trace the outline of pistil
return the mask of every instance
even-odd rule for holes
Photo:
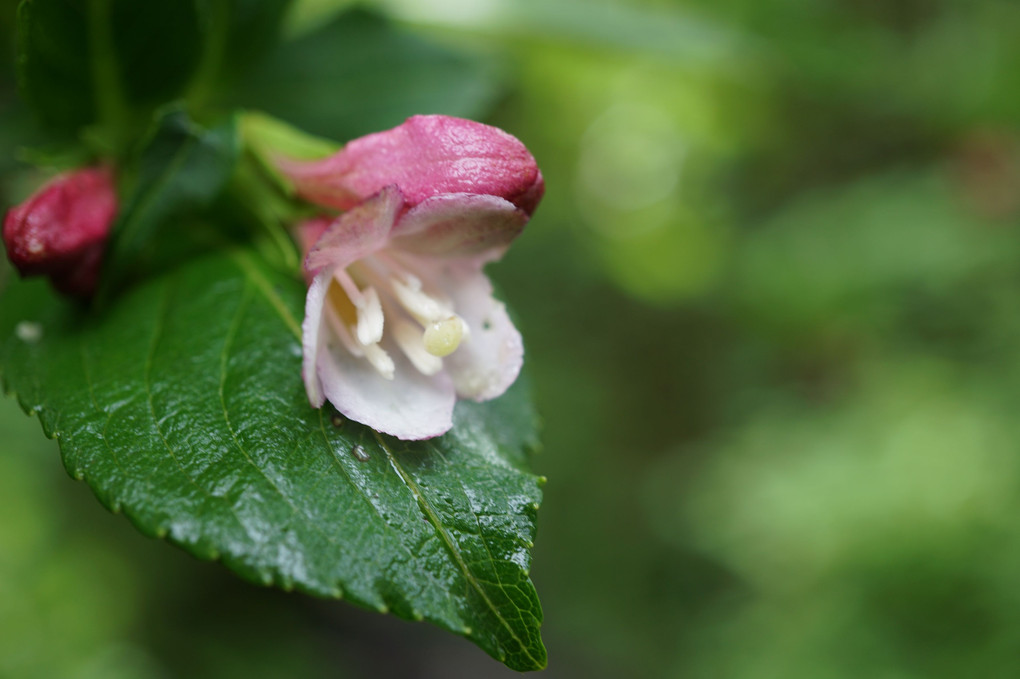
[[[425,350],[430,354],[436,357],[445,357],[457,349],[464,336],[465,325],[462,319],[454,315],[444,320],[430,323],[425,329],[422,338]]]

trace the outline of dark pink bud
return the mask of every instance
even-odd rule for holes
[[[9,259],[23,276],[47,275],[58,290],[71,296],[88,297],[94,291],[98,280],[105,244],[117,210],[117,199],[111,172],[105,168],[88,168],[61,175],[50,181],[24,202],[8,211],[3,224],[3,238]]]
[[[400,189],[408,207],[414,207],[435,196],[446,194],[490,195],[503,199],[530,216],[544,193],[544,181],[533,156],[519,140],[500,129],[468,120],[439,115],[419,115],[410,118],[396,128],[362,137],[352,141],[336,154],[318,161],[307,162],[279,159],[279,167],[294,183],[299,194],[311,202],[346,211],[388,186],[395,185]]]

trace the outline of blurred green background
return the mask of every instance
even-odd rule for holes
[[[491,272],[519,317],[546,442],[535,469],[548,477],[532,574],[543,602],[550,677],[841,678],[1016,677],[1020,669],[1020,255],[1020,5],[1012,0],[382,0],[367,4],[393,22],[393,40],[439,46],[475,68],[470,82],[417,83],[425,103],[465,111],[509,130],[533,149],[547,179],[548,195],[523,237]],[[462,639],[337,603],[261,589],[137,533],[63,474],[55,447],[10,399],[0,402],[0,677],[497,677],[513,675]],[[300,1],[290,21],[292,36],[312,31],[350,2]],[[349,75],[363,73],[370,103],[414,82],[373,80],[370,64],[335,65]],[[354,114],[343,119],[353,135],[396,124],[386,112],[363,124]],[[10,150],[32,136],[11,123],[0,127],[0,144]],[[0,85],[4,120],[19,117],[8,72]],[[288,92],[271,91],[265,106],[285,105]]]

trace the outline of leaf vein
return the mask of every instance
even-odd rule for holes
[[[153,328],[153,333],[145,363],[144,382],[149,413],[153,423],[153,427],[161,441],[167,453],[176,465],[187,481],[203,495],[210,499],[218,499],[224,502],[230,514],[245,533],[249,532],[235,510],[226,498],[216,498],[209,491],[198,484],[183,465],[163,432],[156,414],[152,393],[152,379],[151,375],[155,354],[169,311],[172,294],[172,287],[168,284],[165,288]]]
[[[105,419],[101,436],[105,446],[118,469],[127,477],[127,473],[119,458],[114,447],[110,445],[107,434],[109,425],[113,415],[112,411],[103,410],[98,404],[95,397],[94,389],[94,385],[88,365],[86,345],[87,341],[83,338],[79,346],[83,374],[88,388],[89,398],[92,405],[97,414],[105,415]]]
[[[264,478],[290,509],[292,516],[303,516],[309,520],[309,525],[328,542],[334,545],[338,544],[335,538],[324,531],[316,524],[314,517],[305,512],[298,509],[278,485],[253,459],[238,438],[226,404],[225,387],[229,352],[240,326],[240,321],[242,317],[250,295],[251,287],[246,284],[241,302],[238,307],[224,341],[224,345],[220,353],[220,370],[218,386],[218,394],[225,424],[234,445],[253,469]]]

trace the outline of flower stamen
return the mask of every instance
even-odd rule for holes
[[[454,315],[444,320],[430,323],[426,328],[422,336],[422,340],[425,350],[430,354],[436,357],[445,357],[457,349],[465,335],[466,325],[460,317]]]
[[[395,364],[387,352],[379,346],[383,334],[384,316],[380,298],[376,290],[372,286],[361,291],[345,270],[339,270],[332,275],[337,285],[331,286],[328,296],[330,302],[328,316],[335,332],[347,349],[355,356],[364,357],[381,376],[390,380],[394,378]]]
[[[375,291],[375,286],[387,292],[403,311],[419,324],[420,328],[405,322],[404,317],[391,306],[387,312],[390,317],[400,319],[400,328],[394,330],[394,337],[411,362],[424,374],[431,375],[442,369],[442,364],[423,357],[442,358],[454,352],[469,334],[468,325],[455,313],[451,303],[425,291],[423,282],[393,257],[378,256],[362,259],[355,273],[359,280],[374,284],[365,290]],[[418,336],[411,338],[411,331]]]
[[[395,373],[395,365],[388,353],[377,344],[370,344],[363,347],[365,357],[376,371],[383,377],[388,380],[393,380]]]
[[[382,339],[384,320],[383,311],[378,294],[374,287],[369,286],[362,290],[357,285],[346,270],[340,269],[334,273],[334,278],[340,285],[357,312],[356,333],[359,342],[364,345],[377,343]]]
[[[418,326],[411,321],[404,318],[399,318],[393,324],[394,338],[398,345],[417,370],[427,376],[436,375],[443,367],[443,362],[437,355],[429,351],[423,340],[423,336]]]
[[[406,274],[403,281],[393,277],[392,284],[395,295],[405,310],[419,322],[424,330],[421,340],[426,351],[436,357],[445,357],[457,349],[468,333],[467,325],[453,310],[451,306],[424,292],[421,280],[410,274]]]

